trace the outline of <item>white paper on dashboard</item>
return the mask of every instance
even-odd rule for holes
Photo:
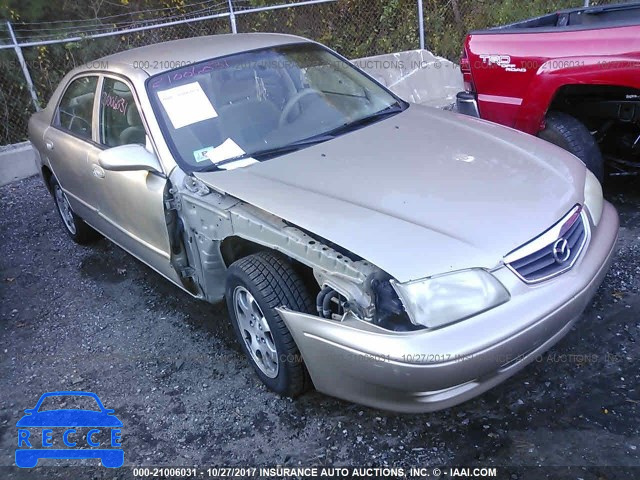
[[[259,162],[253,158],[247,158],[227,163],[229,164],[220,165],[219,168],[225,170],[232,170],[238,168],[245,167],[255,163]]]
[[[215,118],[219,116],[198,82],[193,82],[188,84],[183,85],[158,92],[158,97],[174,127],[176,129],[205,120]]]
[[[236,157],[240,156],[246,153],[245,151],[230,138],[227,138],[223,143],[212,149],[208,150],[205,154],[210,161],[215,164],[222,161]],[[222,169],[225,166],[221,166]]]

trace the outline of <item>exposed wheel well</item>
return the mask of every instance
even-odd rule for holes
[[[227,268],[237,260],[262,251],[275,253],[278,251],[253,242],[238,236],[229,236],[222,241],[220,245],[220,250],[224,263]],[[313,274],[312,268],[294,259],[288,257],[291,265],[298,274],[303,278],[305,285],[313,295],[317,294],[320,290]]]
[[[269,251],[269,248],[255,243],[237,236],[229,236],[222,241],[220,245],[220,251],[225,264],[227,268],[234,262],[249,255],[262,251]]]

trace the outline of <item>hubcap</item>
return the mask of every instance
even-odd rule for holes
[[[76,235],[76,228],[71,208],[68,201],[66,196],[62,190],[59,185],[55,185],[54,190],[55,198],[58,209],[62,218],[63,222],[68,230],[72,235]]]
[[[269,325],[261,309],[252,294],[243,286],[237,286],[233,293],[233,302],[235,314],[240,332],[253,360],[260,369],[267,377],[274,378],[277,376],[279,367],[277,350],[275,344]]]

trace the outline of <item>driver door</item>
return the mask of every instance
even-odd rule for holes
[[[131,171],[109,171],[100,166],[98,158],[102,150],[130,144],[150,145],[146,129],[141,117],[134,91],[129,82],[120,77],[103,75],[99,85],[98,132],[98,142],[101,151],[88,156],[92,172],[91,179],[99,200],[97,206],[103,233],[130,253],[173,281],[180,282],[170,263],[170,246],[168,232],[165,218],[164,197],[168,182],[164,173],[143,170]]]

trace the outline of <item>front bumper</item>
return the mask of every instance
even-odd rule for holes
[[[476,94],[464,91],[461,91],[456,96],[456,112],[478,118],[480,118],[479,110],[478,105]]]
[[[338,322],[284,309],[278,309],[299,348],[317,390],[329,395],[377,408],[410,413],[434,411],[456,405],[484,392],[503,381],[530,363],[566,335],[588,304],[606,274],[612,258],[618,231],[618,216],[613,206],[606,202],[598,228],[592,228],[591,240],[572,269],[550,280],[534,285],[526,285],[504,266],[493,273],[511,293],[511,300],[503,305],[461,322],[431,331],[393,333],[352,317]]]

